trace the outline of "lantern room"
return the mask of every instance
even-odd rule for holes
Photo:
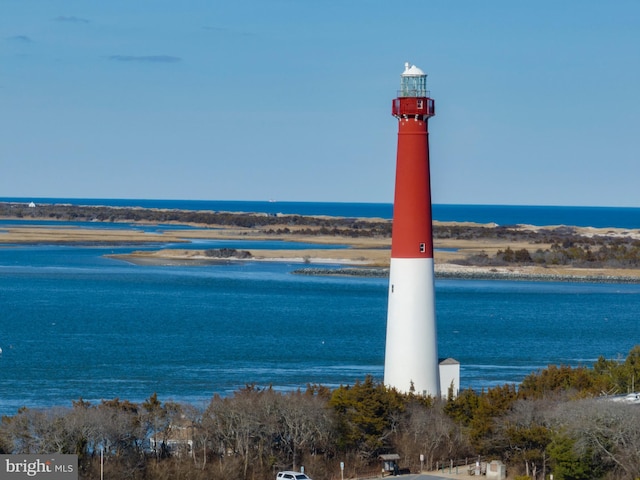
[[[401,76],[401,87],[398,97],[428,97],[426,86],[427,75],[419,68],[414,65],[410,65],[407,61],[405,64],[405,69]]]
[[[392,114],[398,118],[413,118],[423,120],[435,115],[435,107],[433,99],[429,98],[429,92],[426,88],[426,83],[427,75],[419,68],[406,62],[404,71],[401,75],[401,84],[398,96],[393,102],[392,107]]]

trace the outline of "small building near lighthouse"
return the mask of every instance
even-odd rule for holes
[[[458,396],[460,388],[460,362],[452,358],[447,358],[440,361],[439,365],[440,385],[440,390],[442,397],[447,398],[451,395],[452,399]]]

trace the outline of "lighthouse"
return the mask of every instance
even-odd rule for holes
[[[440,396],[440,387],[435,310],[435,294],[428,128],[428,121],[435,113],[435,105],[426,88],[427,75],[418,67],[405,63],[405,71],[401,74],[400,89],[392,104],[392,114],[398,121],[398,135],[390,269],[389,279],[387,325],[384,373],[384,384],[403,392],[412,392],[423,395]]]

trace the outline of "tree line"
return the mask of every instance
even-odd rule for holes
[[[211,479],[240,480],[273,478],[278,470],[303,468],[315,480],[334,480],[341,477],[340,462],[345,463],[344,478],[380,475],[379,454],[398,453],[400,466],[414,472],[449,464],[450,460],[467,458],[472,465],[479,456],[484,460],[499,459],[507,464],[511,478],[540,480],[552,473],[556,480],[605,479],[635,480],[640,474],[640,405],[615,400],[610,394],[631,392],[640,373],[640,346],[635,346],[624,360],[599,359],[590,367],[550,366],[527,376],[519,385],[502,385],[479,391],[468,389],[442,399],[397,392],[368,377],[351,385],[333,389],[311,384],[304,390],[285,392],[249,385],[226,397],[215,395],[204,408],[168,401],[162,402],[155,393],[139,404],[117,398],[93,403],[80,399],[67,408],[21,409],[13,416],[4,416],[0,425],[0,453],[69,453],[78,455],[80,479],[100,479],[100,456],[104,457],[104,478],[156,479]]]
[[[178,223],[188,225],[225,226],[248,228],[263,228],[265,233],[278,234],[286,234],[293,230],[298,233],[313,235],[326,234],[343,234],[349,236],[391,236],[391,223],[387,221],[374,221],[352,218],[293,215],[207,211],[98,206],[85,206],[54,204],[43,204],[33,208],[21,203],[0,202],[0,218],[39,219],[66,221],[119,222]],[[286,225],[285,229],[268,227]]]
[[[638,268],[640,264],[640,241],[629,239],[618,239],[616,243],[608,242],[594,247],[590,244],[567,242],[563,244],[553,243],[548,249],[538,249],[534,251],[524,248],[514,250],[509,247],[503,250],[498,250],[494,256],[490,257],[486,252],[472,255],[457,263],[466,264],[492,266],[518,265],[563,266],[570,266],[582,268]]]

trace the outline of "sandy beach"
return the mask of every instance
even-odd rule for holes
[[[312,235],[297,233],[294,228],[285,234],[276,234],[257,228],[248,228],[216,226],[208,228],[188,229],[172,228],[151,234],[132,228],[114,229],[70,228],[62,222],[60,227],[12,226],[0,230],[0,246],[27,244],[125,245],[164,242],[186,242],[197,239],[224,240],[276,240],[317,244],[317,248],[301,250],[297,249],[246,249],[251,255],[251,261],[277,261],[298,262],[303,265],[332,264],[349,266],[388,267],[390,256],[390,237],[351,237],[335,235]],[[640,269],[575,268],[566,266],[494,266],[460,265],[455,262],[475,254],[485,253],[491,255],[508,247],[514,250],[525,248],[532,250],[550,248],[549,244],[523,240],[487,238],[469,239],[448,238],[434,240],[436,275],[458,278],[488,278],[537,279],[544,280],[561,278],[574,281],[607,280],[640,281]],[[135,251],[131,254],[114,256],[122,260],[138,264],[179,265],[212,264],[236,260],[232,257],[223,259],[207,256],[203,250],[183,249],[162,249],[155,251]],[[626,237],[640,240],[640,230],[578,228],[577,233],[585,236],[602,235]],[[535,232],[555,227],[538,227],[523,224],[520,228]],[[323,248],[330,245],[342,245],[348,248]]]

